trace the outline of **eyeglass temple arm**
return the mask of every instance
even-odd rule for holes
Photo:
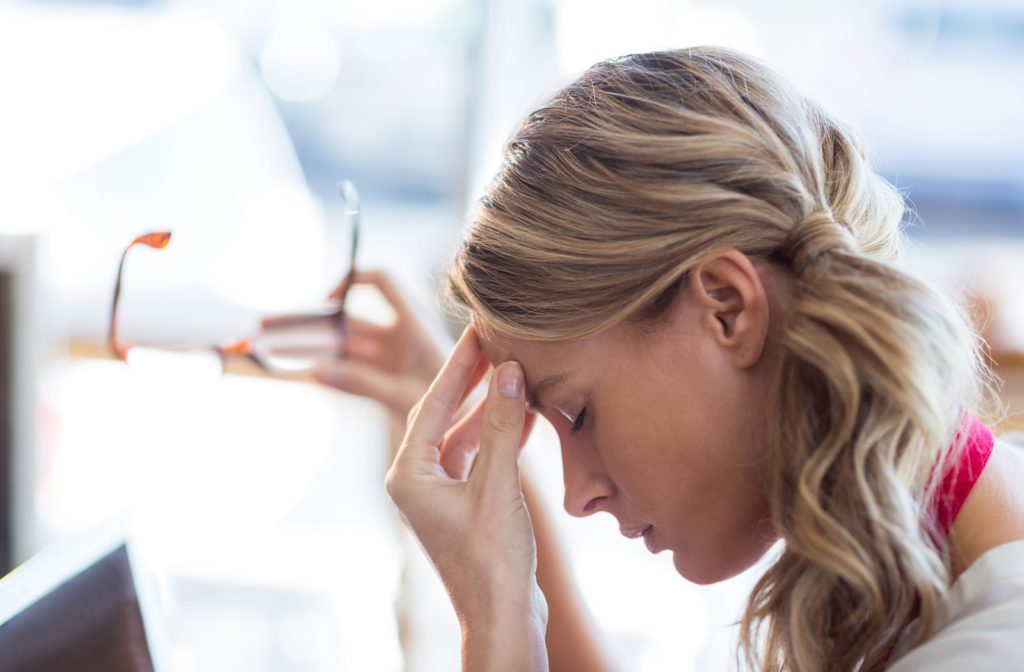
[[[128,245],[123,252],[120,259],[115,284],[111,310],[108,336],[109,346],[112,354],[119,359],[123,359],[124,353],[122,348],[119,343],[118,332],[118,314],[124,265],[128,252],[132,245]]]
[[[236,340],[220,346],[216,349],[223,363],[228,356],[240,356],[245,358],[265,373],[270,373],[271,369],[268,365],[253,349],[253,341],[249,339]]]
[[[171,232],[165,231],[144,234],[136,238],[126,246],[121,256],[116,277],[110,317],[108,344],[112,354],[119,359],[124,359],[128,348],[120,342],[118,331],[118,316],[123,274],[126,258],[132,247],[140,243],[155,249],[163,249],[170,242]]]
[[[349,290],[354,283],[356,269],[355,265],[359,240],[361,211],[359,195],[354,185],[349,180],[342,180],[337,186],[339,193],[346,202],[346,214],[351,215],[352,236],[349,269],[344,279],[339,299],[339,313],[344,313],[346,297]]]

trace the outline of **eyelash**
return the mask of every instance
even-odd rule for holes
[[[569,431],[570,435],[574,435],[578,433],[582,428],[586,418],[587,413],[587,409],[585,406],[579,413]]]

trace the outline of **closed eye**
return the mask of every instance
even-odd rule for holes
[[[584,407],[577,416],[570,429],[570,435],[574,435],[578,433],[582,428],[586,419],[587,413],[587,409],[588,408]]]

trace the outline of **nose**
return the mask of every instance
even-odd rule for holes
[[[564,486],[565,486],[564,507],[569,514],[578,517],[585,517],[608,508],[616,492],[614,483],[608,476],[600,458],[591,446],[585,445],[583,441],[567,440],[561,440]]]

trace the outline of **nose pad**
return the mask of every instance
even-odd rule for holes
[[[603,466],[597,457],[587,454],[591,449],[579,445],[566,447],[563,442],[563,472],[565,492],[563,506],[568,513],[576,517],[584,517],[605,509],[615,494],[615,486],[605,473]]]

